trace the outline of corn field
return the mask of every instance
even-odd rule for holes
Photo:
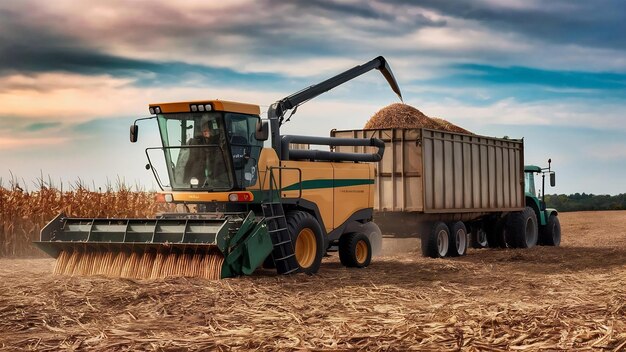
[[[34,247],[31,242],[39,239],[39,233],[42,227],[61,212],[71,217],[152,217],[160,210],[161,204],[154,202],[154,193],[143,191],[139,189],[134,190],[120,182],[114,187],[108,185],[104,191],[98,191],[90,190],[82,181],[78,181],[67,190],[50,187],[49,183],[40,182],[37,189],[33,191],[24,190],[15,182],[11,182],[8,188],[0,184],[0,257],[33,256],[44,256],[43,252]]]

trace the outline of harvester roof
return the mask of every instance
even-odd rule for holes
[[[177,113],[192,112],[191,105],[202,105],[211,104],[213,111],[221,111],[255,115],[260,115],[260,107],[257,105],[221,100],[201,100],[199,101],[193,101],[175,102],[165,103],[149,104],[150,108],[160,107],[160,111],[163,113]]]

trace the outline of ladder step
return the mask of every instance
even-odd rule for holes
[[[285,241],[284,241],[277,243],[272,246],[277,247],[278,247],[285,244],[293,242],[291,240],[287,240]]]
[[[281,258],[275,258],[274,261],[283,261],[295,256],[295,254],[290,254],[286,256]]]
[[[286,228],[277,228],[279,229],[268,230],[269,233],[275,233],[283,231],[285,231],[288,229]]]

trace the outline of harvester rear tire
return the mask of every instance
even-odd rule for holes
[[[432,225],[429,233],[422,236],[421,241],[422,254],[426,257],[437,258],[441,258],[448,255],[450,245],[449,241],[450,237],[450,231],[447,225],[442,222],[437,222]]]
[[[372,254],[372,249],[370,240],[364,233],[345,233],[339,240],[339,255],[342,265],[349,267],[363,268],[368,266],[371,262]]]
[[[515,248],[532,248],[537,244],[538,238],[538,231],[537,218],[534,210],[530,207],[525,207],[525,209],[521,211],[510,213],[506,228],[506,229],[510,239]]]
[[[466,254],[468,246],[467,235],[467,231],[466,227],[462,221],[459,221],[454,223],[449,226],[450,231],[448,256],[454,257],[463,256]]]
[[[320,226],[317,220],[309,213],[302,211],[293,211],[286,215],[288,231],[292,241],[297,262],[300,267],[298,271],[309,274],[317,273],[320,267],[323,256],[325,252],[324,240]]]
[[[561,229],[560,222],[557,215],[551,214],[548,219],[547,224],[541,230],[541,241],[543,245],[550,246],[559,246],[561,241]]]

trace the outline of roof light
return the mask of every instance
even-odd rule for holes
[[[153,107],[149,107],[149,113],[152,115],[156,114],[155,113],[155,109]]]
[[[191,105],[191,110],[192,112],[196,112],[198,109],[197,105]]]
[[[206,104],[205,106],[205,110],[207,111],[211,111],[212,110],[212,106],[210,104]]]
[[[155,110],[154,108],[156,114],[160,114],[161,112],[161,110],[159,106],[157,106],[156,108],[155,106]]]
[[[205,106],[203,105],[198,105],[198,109],[201,113],[202,112],[205,110]]]

